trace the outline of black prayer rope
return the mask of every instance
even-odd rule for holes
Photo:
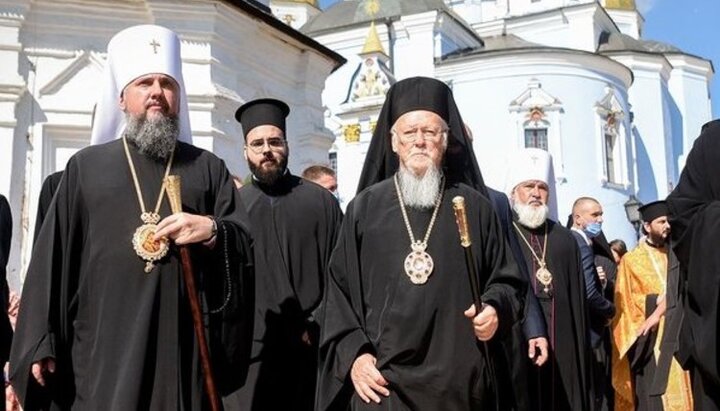
[[[222,237],[225,267],[225,283],[227,286],[222,288],[227,288],[225,299],[222,305],[218,308],[209,310],[209,314],[215,314],[220,313],[225,310],[231,299],[232,289],[232,285],[230,271],[230,264],[228,252],[228,241],[227,231],[226,227],[223,221],[218,221],[223,235]]]

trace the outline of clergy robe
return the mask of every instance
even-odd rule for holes
[[[679,363],[673,359],[671,363],[667,388],[662,398],[650,396],[661,341],[664,331],[665,317],[663,316],[656,331],[652,331],[645,336],[637,336],[638,331],[648,316],[655,310],[658,296],[665,294],[667,273],[667,251],[663,248],[654,248],[643,242],[621,259],[615,291],[615,301],[617,312],[612,325],[613,338],[616,348],[613,352],[613,385],[616,391],[615,406],[616,411],[633,410],[679,411],[692,409],[692,401],[690,381],[688,373],[682,370]]]
[[[587,313],[585,305],[585,287],[579,248],[570,231],[552,220],[547,220],[545,224],[535,229],[527,228],[515,221],[527,243],[521,239],[524,261],[531,275],[530,287],[539,301],[549,337],[549,357],[546,363],[540,367],[532,365],[529,384],[526,389],[530,394],[530,408],[537,410],[584,410],[589,409],[590,374],[589,365],[590,356],[589,333],[587,326]],[[552,283],[545,292],[544,285],[537,280],[535,273],[540,267],[527,244],[530,244],[538,257],[542,258],[544,241],[547,224],[547,244],[545,252],[545,261],[547,268],[552,274]]]
[[[527,393],[528,381],[528,373],[533,365],[527,361],[528,343],[529,339],[540,337],[548,338],[543,314],[532,287],[527,287],[523,320],[516,323],[511,331],[501,339],[494,340],[491,344],[498,345],[500,350],[505,354],[504,358],[495,357],[496,371],[499,383],[501,401],[499,409],[521,411],[532,409]],[[522,248],[512,223],[513,219],[512,211],[507,196],[503,193],[488,187],[487,191],[493,207],[499,218],[504,233],[519,269],[525,279],[530,279],[526,264],[521,264],[524,260]]]
[[[106,144],[85,148],[71,158],[39,235],[27,274],[11,357],[11,380],[26,411],[40,408],[86,410],[202,410],[202,380],[198,354],[178,250],[173,246],[151,273],[144,273],[145,262],[134,252],[131,241],[136,228],[142,224],[137,197],[121,139]],[[252,253],[249,240],[248,220],[224,163],[210,153],[179,142],[171,172],[182,177],[182,210],[192,213],[216,216],[219,230],[213,249],[197,244],[190,247],[205,318],[216,383],[222,394],[242,384],[249,354],[252,320],[246,283],[252,274]],[[166,164],[141,155],[132,145],[131,152],[146,205],[153,208],[161,186]],[[57,363],[55,374],[46,379],[47,388],[41,388],[30,374],[31,364],[49,356]],[[159,212],[162,217],[172,214],[165,199]]]
[[[58,171],[47,176],[43,182],[38,200],[38,207],[36,217],[34,236],[34,241],[36,241],[43,223],[48,212],[53,198],[62,178],[63,171]]]
[[[717,171],[720,164],[720,121],[716,120],[705,125],[689,154],[678,185],[666,200],[671,213],[672,239],[686,286],[684,305],[685,315],[681,333],[678,356],[683,359],[683,367],[693,372],[693,388],[694,400],[698,409],[707,410],[720,409],[720,356],[718,350],[718,328],[720,321],[717,314],[720,303],[720,254],[714,244],[720,244],[720,181],[717,177]]]
[[[317,371],[317,325],[311,314],[321,300],[327,267],[342,219],[342,213],[334,196],[323,187],[293,175],[288,172],[275,185],[267,186],[254,180],[240,189],[240,197],[251,218],[252,232],[255,243],[256,267],[255,299],[256,303],[252,356],[247,381],[240,391],[225,400],[226,410],[311,410],[313,406]]]
[[[424,285],[414,285],[404,271],[404,260],[411,250],[409,235],[405,226],[392,177],[365,189],[348,206],[339,240],[331,259],[327,288],[321,308],[320,370],[316,410],[345,410],[349,403],[352,409],[433,410],[468,410],[494,403],[493,373],[488,362],[496,354],[490,351],[488,359],[475,336],[470,321],[462,313],[473,303],[463,249],[460,244],[451,201],[457,194],[465,197],[476,266],[482,288],[482,301],[496,308],[500,327],[493,339],[499,338],[511,328],[522,313],[526,282],[512,258],[497,217],[487,199],[464,184],[448,185],[429,239],[427,251],[434,259],[434,270]],[[389,383],[390,398],[383,398],[380,406],[364,404],[354,392],[349,372],[356,357],[367,351],[377,358],[376,366]],[[406,209],[416,239],[422,239],[429,224],[433,210]]]
[[[6,268],[9,258],[12,234],[12,216],[9,204],[6,198],[0,194],[0,363],[4,364],[8,359],[13,336],[13,331],[7,314],[7,310],[9,299],[9,289],[7,283],[6,272]],[[4,391],[0,396],[0,410],[5,410],[5,394]]]

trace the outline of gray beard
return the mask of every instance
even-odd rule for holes
[[[400,190],[404,204],[412,208],[422,209],[426,209],[434,207],[440,188],[440,183],[443,175],[437,167],[431,165],[427,170],[423,176],[419,177],[402,167],[398,171]]]
[[[528,228],[533,229],[540,227],[547,220],[549,213],[549,209],[547,205],[543,205],[538,207],[527,204],[522,204],[514,201],[513,206],[513,210],[518,214],[518,222],[522,225]]]
[[[123,134],[126,138],[136,146],[141,154],[145,155],[157,160],[166,160],[175,149],[177,139],[179,135],[179,121],[177,116],[161,116],[155,119],[149,121],[145,115],[135,117],[130,115],[126,115],[127,125]]]

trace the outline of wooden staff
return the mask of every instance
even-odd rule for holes
[[[464,197],[457,196],[452,199],[453,207],[459,232],[461,245],[464,251],[467,270],[473,301],[476,311],[476,315],[479,314],[483,305],[480,294],[480,286],[472,250],[472,243],[467,220]],[[490,357],[487,342],[483,341],[480,347],[487,361],[488,373],[492,381],[492,385],[495,392],[495,408],[499,410],[499,394],[497,388],[497,384],[496,375],[492,361]]]
[[[208,397],[212,411],[221,411],[218,394],[215,386],[205,334],[201,311],[194,279],[194,273],[190,256],[190,249],[185,245],[178,245],[181,258],[183,275],[190,304],[194,328],[200,351],[200,356],[204,380],[204,384]],[[175,214],[182,212],[181,191],[181,183],[180,176],[176,175],[169,175],[165,181],[166,189],[172,212]]]

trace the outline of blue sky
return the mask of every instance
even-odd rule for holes
[[[716,73],[711,84],[711,94],[713,102],[713,118],[720,118],[720,75],[716,72],[720,70],[720,24],[716,21],[720,13],[720,0],[636,0],[638,8],[645,18],[643,37],[668,43],[680,48],[688,53],[712,60]],[[325,9],[339,0],[320,0],[320,7]]]

